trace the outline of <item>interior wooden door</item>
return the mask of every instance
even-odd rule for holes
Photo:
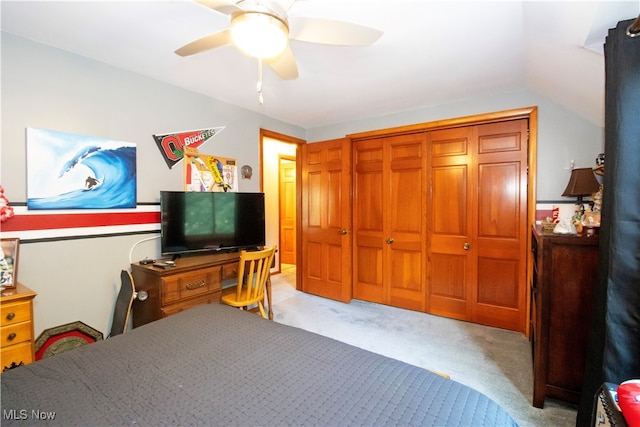
[[[527,158],[528,120],[522,119],[482,125],[433,131],[428,133],[430,152],[429,180],[430,188],[428,224],[430,228],[428,287],[428,309],[430,313],[523,332],[526,324]]]
[[[349,303],[352,294],[351,279],[352,273],[351,260],[352,256],[351,209],[351,143],[347,138],[301,145],[302,203],[302,256],[297,268],[302,269],[301,278],[302,290],[309,293]]]
[[[279,247],[280,257],[280,262],[286,264],[296,264],[296,248],[296,162],[295,157],[287,156],[280,156],[279,167],[279,195],[280,227],[280,243]]]
[[[426,279],[425,234],[425,139],[424,132],[363,140],[354,142],[354,268],[353,288],[354,298],[422,311],[425,309],[425,283]]]

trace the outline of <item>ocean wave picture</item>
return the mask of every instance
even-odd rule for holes
[[[27,128],[27,209],[89,209],[136,208],[136,145],[131,143],[44,129]]]

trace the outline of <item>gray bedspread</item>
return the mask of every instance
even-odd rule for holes
[[[299,329],[279,324],[230,307],[215,304],[200,306],[109,339],[0,374],[2,413],[2,425],[44,425],[85,426],[146,425],[335,426],[372,426],[395,425],[410,426],[512,426],[517,424],[501,407],[484,395],[468,387],[420,368]]]

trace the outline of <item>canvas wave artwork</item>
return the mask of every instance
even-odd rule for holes
[[[27,205],[28,209],[91,209],[136,208],[136,146],[132,143],[50,130],[27,128]]]

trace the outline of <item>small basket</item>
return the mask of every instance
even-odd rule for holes
[[[542,227],[542,231],[545,232],[552,233],[554,230],[557,224],[555,223],[550,219],[546,219],[541,221]]]

